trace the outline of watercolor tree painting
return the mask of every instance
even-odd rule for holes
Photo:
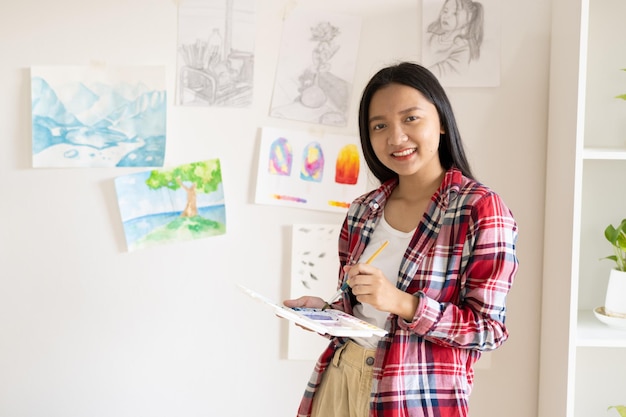
[[[214,159],[184,164],[171,169],[154,170],[122,176],[115,179],[118,201],[128,248],[131,251],[162,244],[210,237],[224,234],[226,230],[225,209],[220,160]]]

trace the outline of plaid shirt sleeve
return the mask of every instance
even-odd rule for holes
[[[438,269],[436,265],[446,265],[445,273],[447,282],[453,284],[441,291],[437,285],[427,284],[416,293],[420,301],[413,322],[409,323],[399,319],[400,327],[413,331],[427,340],[440,345],[485,351],[496,349],[509,337],[504,323],[506,308],[505,299],[511,287],[518,265],[515,251],[517,236],[517,226],[510,212],[497,194],[490,192],[471,204],[463,202],[457,212],[458,223],[451,227],[442,226],[437,239],[436,248],[432,250],[433,256],[424,260],[426,267],[436,276]],[[444,263],[436,254],[444,254],[448,261]],[[440,242],[452,242],[448,246]]]

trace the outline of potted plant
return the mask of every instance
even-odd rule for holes
[[[605,237],[611,245],[613,249],[613,254],[604,258],[615,262],[615,267],[611,270],[607,287],[604,309],[605,314],[608,316],[626,319],[626,219],[623,219],[617,228],[610,224],[606,228],[604,232]]]
[[[620,405],[616,406],[611,406],[607,409],[609,410],[614,409],[619,413],[620,417],[626,417],[626,406]]]
[[[626,94],[619,94],[621,95],[617,95],[616,98],[624,100],[626,100]],[[626,71],[626,68],[624,68],[620,70],[625,71]]]

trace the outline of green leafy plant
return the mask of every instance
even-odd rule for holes
[[[621,100],[626,100],[626,92],[625,94],[621,94],[616,96],[616,98],[623,99]],[[626,68],[624,68],[620,70],[625,71],[626,71]]]
[[[616,265],[616,269],[620,271],[626,271],[626,219],[623,219],[617,228],[610,224],[606,228],[604,232],[605,237],[612,246],[614,254],[601,259],[606,259],[614,261]]]
[[[626,417],[626,406],[620,405],[616,406],[610,406],[607,410],[616,409],[620,416],[621,417]]]

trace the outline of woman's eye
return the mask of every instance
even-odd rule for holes
[[[371,129],[374,131],[380,130],[385,127],[385,125],[381,123],[379,124],[372,125]]]
[[[406,121],[414,121],[418,119],[418,117],[413,115],[406,117]]]

